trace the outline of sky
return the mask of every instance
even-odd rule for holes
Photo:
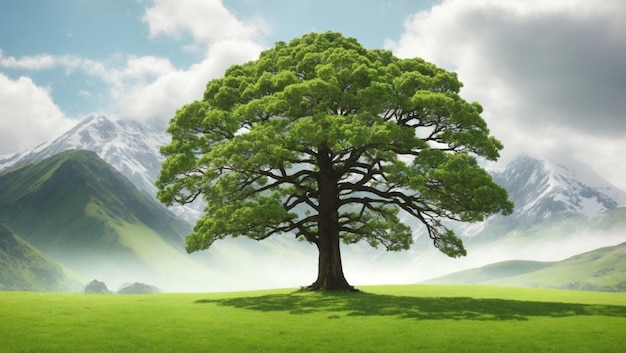
[[[492,133],[505,147],[495,167],[502,167],[518,155],[525,154],[564,162],[575,160],[586,164],[617,187],[626,190],[626,0],[589,0],[332,0],[26,0],[16,1],[0,0],[0,156],[26,151],[67,131],[88,113],[94,112],[134,119],[170,119],[178,107],[200,98],[208,80],[220,77],[230,65],[257,59],[261,50],[271,48],[276,41],[287,41],[311,32],[336,31],[355,38],[367,48],[389,49],[398,57],[420,57],[456,74],[464,84],[461,94],[466,100],[482,103],[483,115]]]

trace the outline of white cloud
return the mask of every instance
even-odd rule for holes
[[[503,159],[504,163],[519,153],[555,156],[570,155],[588,163],[617,186],[626,189],[626,183],[620,175],[626,174],[626,157],[620,150],[626,149],[626,100],[623,96],[626,88],[626,2],[615,0],[592,2],[584,0],[525,0],[513,1],[481,0],[471,1],[449,0],[413,16],[405,24],[405,32],[397,42],[389,42],[385,45],[401,57],[419,56],[442,67],[456,71],[465,85],[462,93],[467,99],[479,101],[485,108],[484,116],[494,135],[504,143]]]
[[[255,39],[260,31],[256,23],[245,24],[239,20],[217,0],[206,1],[190,0],[177,1],[155,0],[152,6],[147,9],[143,19],[148,25],[151,36],[165,35],[176,37],[188,32],[196,42],[182,46],[184,51],[204,52],[205,56],[201,61],[186,68],[175,68],[166,59],[150,58],[139,58],[128,61],[124,70],[113,74],[114,86],[112,93],[121,115],[141,119],[157,117],[170,119],[178,108],[197,99],[201,99],[206,85],[210,79],[221,77],[226,69],[232,65],[256,59],[263,47]]]
[[[12,56],[8,57],[4,57],[2,51],[0,51],[0,66],[7,68],[14,68],[34,70],[48,69],[56,65],[54,57],[47,55],[41,55],[35,56],[25,57],[19,60]]]
[[[78,56],[42,54],[17,58],[10,56],[6,58],[0,50],[0,67],[23,70],[37,71],[61,69],[68,73],[79,71],[99,79],[108,86],[108,92],[111,103],[108,108],[110,113],[137,119],[160,118],[170,119],[182,105],[201,98],[207,82],[211,79],[222,76],[224,72],[229,66],[256,59],[263,47],[252,38],[258,34],[254,25],[246,25],[239,21],[218,1],[174,1],[156,0],[146,11],[143,19],[148,25],[152,36],[162,35],[177,36],[184,32],[190,33],[196,41],[192,44],[181,46],[185,50],[191,50],[205,54],[202,60],[186,68],[176,67],[168,58],[152,56],[133,56],[120,53],[114,55],[105,61],[96,61]],[[82,89],[78,94],[85,97],[89,92]]]
[[[107,77],[107,74],[104,63],[73,55],[60,55],[42,54],[31,56],[26,56],[18,58],[11,56],[5,57],[0,49],[0,68],[16,69],[34,71],[41,71],[59,68],[63,69],[68,73],[77,70],[81,70],[89,74],[100,77]]]
[[[176,1],[156,0],[146,11],[143,19],[148,25],[152,36],[162,35],[177,36],[184,32],[190,33],[196,41],[192,44],[181,46],[185,50],[206,53],[201,61],[186,68],[177,67],[167,58],[151,56],[130,57],[119,54],[106,63],[93,61],[86,59],[66,56],[60,57],[46,56],[46,60],[39,60],[51,65],[62,66],[69,70],[80,69],[91,75],[98,77],[109,85],[110,95],[113,102],[110,109],[122,116],[137,119],[162,118],[169,119],[183,105],[202,97],[206,83],[211,79],[222,76],[225,70],[232,65],[256,59],[263,47],[253,39],[258,33],[255,26],[244,24],[238,20],[218,1],[196,1],[192,0]],[[25,63],[33,60],[26,58],[15,61]]]
[[[131,58],[126,62],[126,67],[122,73],[123,76],[129,78],[154,77],[158,77],[161,75],[167,74],[176,69],[168,59],[151,56],[143,56],[145,57]]]
[[[55,104],[50,96],[48,88],[35,85],[30,78],[22,77],[14,80],[0,73],[0,105],[2,109],[0,116],[0,154],[9,154],[27,150],[56,137],[71,128],[76,122],[67,118]]]
[[[2,51],[0,49],[0,67],[15,69],[38,70],[42,70],[49,69],[60,66],[72,67],[76,67],[80,65],[81,59],[77,57],[68,55],[62,56],[56,56],[47,54],[43,54],[31,56],[26,56],[18,59],[12,56],[6,57],[4,56]]]
[[[215,42],[208,50],[204,59],[185,70],[171,68],[161,72],[151,80],[146,81],[140,80],[119,86],[112,92],[118,104],[121,115],[139,119],[159,117],[168,119],[172,117],[177,109],[183,105],[201,98],[207,82],[211,79],[223,76],[224,71],[233,64],[240,63],[255,59],[261,50],[260,46],[254,42],[243,40]],[[130,65],[124,72],[134,72],[128,69],[133,66],[136,71],[142,72],[142,67],[136,66],[136,62]]]
[[[147,23],[151,36],[165,35],[177,37],[184,32],[191,34],[196,40],[207,41],[216,41],[235,38],[251,38],[257,35],[258,31],[254,25],[245,24],[237,19],[234,15],[225,8],[220,0],[154,0],[153,6],[147,10],[142,19]]]

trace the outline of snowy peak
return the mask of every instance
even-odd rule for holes
[[[93,113],[86,116],[73,128],[53,141],[45,143],[28,152],[8,157],[0,157],[0,170],[28,163],[42,160],[68,150],[86,150],[95,152],[102,159],[121,173],[137,187],[155,198],[157,191],[154,182],[158,176],[163,158],[159,151],[160,147],[170,142],[170,138],[162,122],[156,120],[144,123],[129,119],[114,119],[102,114]],[[199,216],[203,205],[199,204],[194,207],[188,205],[172,207],[172,211],[187,221],[193,223]]]
[[[53,141],[41,145],[28,153],[12,159],[13,164],[19,164],[42,160],[67,150],[87,150],[96,152],[100,157],[131,180],[137,187],[152,194],[156,194],[156,189],[153,183],[158,174],[161,162],[159,147],[169,141],[168,135],[160,129],[132,120],[116,120],[101,114],[92,113],[83,118],[75,127]]]
[[[84,118],[80,123],[64,135],[64,140],[68,140],[68,138],[77,137],[80,139],[75,142],[84,145],[95,145],[96,142],[106,141],[110,140],[116,136],[115,125],[111,119],[103,115],[92,113]],[[91,135],[95,133],[95,137]]]
[[[510,197],[515,204],[515,212],[512,217],[535,221],[556,217],[560,218],[575,215],[580,215],[592,217],[606,211],[626,204],[626,192],[616,188],[584,166],[573,163],[562,163],[525,156],[518,158],[510,163],[504,171],[493,174],[494,180],[508,191]]]

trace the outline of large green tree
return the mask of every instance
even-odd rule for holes
[[[339,242],[350,244],[362,241],[394,251],[408,249],[412,243],[412,230],[400,220],[399,214],[411,215],[424,225],[436,248],[451,257],[464,256],[466,252],[460,239],[441,221],[448,220],[474,222],[494,213],[511,213],[513,206],[507,195],[476,162],[477,156],[496,161],[503,145],[490,135],[479,104],[466,102],[459,95],[461,84],[455,75],[418,58],[399,59],[386,50],[366,50],[356,40],[329,31],[322,34],[312,33],[262,52],[258,60],[230,67],[222,78],[212,80],[207,84],[203,99],[187,104],[178,110],[167,129],[173,140],[161,149],[165,159],[157,182],[158,198],[167,205],[189,203],[202,196],[206,202],[205,211],[186,240],[187,252],[208,249],[214,241],[230,236],[245,236],[259,240],[278,234],[292,234],[316,245],[319,251],[318,277],[308,290],[353,289],[343,276]]]

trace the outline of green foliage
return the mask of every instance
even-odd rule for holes
[[[618,352],[623,350],[626,333],[626,295],[622,293],[604,293],[473,286],[383,286],[363,288],[364,292],[293,293],[291,289],[253,292],[92,296],[80,294],[24,293],[0,292],[0,340],[3,353],[22,352],[152,352],[417,352]]]
[[[173,140],[160,150],[166,158],[157,182],[158,198],[167,205],[191,202],[201,196],[208,202],[205,213],[187,239],[188,252],[209,248],[214,241],[230,236],[246,236],[260,240],[279,233],[290,233],[319,245],[326,232],[336,231],[346,244],[365,241],[374,246],[382,245],[389,250],[406,250],[412,243],[412,230],[400,222],[399,213],[407,214],[423,222],[437,249],[452,257],[466,255],[462,242],[441,220],[478,221],[493,213],[511,213],[513,206],[506,194],[476,162],[477,157],[496,160],[503,145],[490,135],[479,104],[467,102],[458,95],[461,85],[454,73],[448,72],[418,58],[400,59],[383,50],[366,50],[356,40],[337,33],[309,34],[288,43],[278,42],[274,48],[263,52],[258,60],[230,67],[224,77],[208,82],[202,101],[189,103],[178,110],[168,128]],[[320,222],[332,222],[331,227],[322,229]]]

